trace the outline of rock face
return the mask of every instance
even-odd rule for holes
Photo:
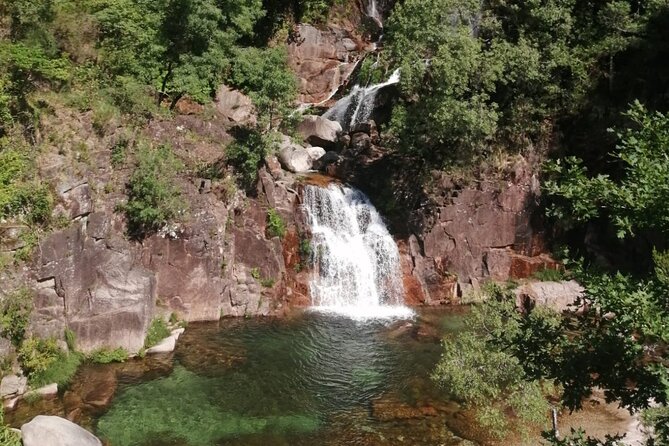
[[[93,213],[64,230],[54,233],[45,240],[41,247],[41,255],[37,270],[37,295],[31,323],[32,332],[42,337],[61,337],[65,328],[69,327],[77,335],[78,347],[83,351],[88,351],[111,342],[113,347],[122,347],[134,353],[142,347],[144,335],[154,313],[156,286],[154,275],[142,266],[139,258],[129,242],[118,233],[112,231],[113,219],[106,213]]]
[[[65,419],[59,417],[38,415],[33,420],[28,423],[24,424],[21,428],[22,441],[24,446],[102,446],[101,441],[91,433],[71,422]]]
[[[298,78],[299,101],[303,103],[315,104],[320,103],[330,98],[337,90],[351,75],[364,48],[365,44],[350,32],[336,27],[331,27],[322,30],[310,25],[300,24],[295,31],[288,48],[289,58],[289,63],[294,70]]]

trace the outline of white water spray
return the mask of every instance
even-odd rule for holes
[[[311,281],[310,290],[313,304],[316,310],[342,314],[357,319],[400,317],[411,317],[414,313],[403,305],[404,294],[398,249],[377,211],[364,194],[355,189],[332,184],[326,188],[306,186],[304,190],[304,205],[312,231],[312,251],[314,259],[314,276]]]
[[[374,109],[377,95],[380,90],[391,85],[399,83],[400,79],[400,70],[396,69],[392,74],[389,79],[382,83],[372,85],[368,87],[362,87],[355,85],[349,94],[345,97],[336,102],[334,106],[322,115],[328,119],[338,121],[344,129],[349,129],[360,123],[366,122],[370,117]]]

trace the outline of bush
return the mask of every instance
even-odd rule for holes
[[[256,130],[250,129],[237,129],[235,136],[236,140],[226,147],[226,155],[227,163],[234,168],[237,174],[237,179],[241,187],[248,191],[254,187],[257,180],[258,169],[266,156],[273,151],[274,141],[272,135],[266,135]]]
[[[285,223],[279,213],[274,209],[269,209],[267,215],[267,231],[270,237],[278,237],[283,238],[286,231],[286,227]]]
[[[162,318],[156,316],[153,320],[147,332],[144,345],[145,348],[149,348],[157,344],[166,337],[170,336],[171,332],[166,323]]]
[[[64,334],[65,341],[69,351],[71,352],[75,352],[76,350],[76,335],[73,331],[69,329],[65,329]]]
[[[32,307],[32,293],[28,288],[23,287],[7,295],[0,305],[0,333],[4,337],[10,339],[15,346],[19,346],[23,340],[29,320]]]
[[[89,354],[87,358],[90,362],[101,364],[107,364],[115,362],[124,362],[128,359],[129,355],[127,351],[124,348],[120,347],[115,349],[104,348],[98,349]]]
[[[141,237],[151,232],[156,231],[175,218],[184,208],[179,189],[174,185],[177,172],[181,169],[182,165],[167,146],[161,146],[156,149],[145,147],[140,148],[137,155],[137,166],[128,183],[128,201],[124,208],[128,221],[128,230],[132,236]]]
[[[554,269],[544,268],[534,273],[533,276],[536,279],[542,281],[561,281],[565,278],[564,272],[558,269]]]
[[[40,339],[32,337],[23,341],[18,352],[18,358],[22,367],[27,374],[31,386],[36,387],[40,387],[54,382],[61,386],[65,386],[70,382],[76,371],[82,359],[81,355],[74,353],[69,354],[61,350],[54,339]]]

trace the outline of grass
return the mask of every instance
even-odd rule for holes
[[[154,318],[148,330],[146,335],[144,347],[147,348],[153,347],[166,337],[170,336],[171,332],[166,323],[162,318],[158,317]]]
[[[115,349],[105,348],[101,348],[94,351],[88,355],[87,359],[91,362],[99,364],[107,364],[117,362],[123,362],[127,360],[130,354],[124,348],[120,347]]]
[[[32,373],[29,377],[29,383],[32,387],[39,388],[56,382],[60,388],[67,386],[71,381],[83,359],[82,355],[78,353],[70,353],[60,352],[55,360],[49,364],[45,370]]]
[[[564,272],[558,269],[548,269],[544,268],[544,269],[538,271],[533,274],[533,278],[534,278],[540,281],[560,281],[564,280],[565,276]]]

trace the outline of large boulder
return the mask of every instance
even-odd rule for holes
[[[288,137],[284,136],[280,144],[279,154],[278,158],[283,168],[294,173],[305,172],[312,169],[313,161],[307,149],[291,141]]]
[[[38,415],[33,420],[25,424],[21,428],[23,446],[102,446],[101,441],[92,434],[79,426],[65,419],[55,416],[48,416]]]
[[[8,375],[4,377],[0,383],[0,398],[10,397],[14,396],[21,395],[26,392],[27,384],[27,378],[25,377],[14,375]]]
[[[343,131],[340,123],[320,116],[311,115],[307,115],[298,126],[297,129],[301,136],[310,144],[327,148],[332,148],[336,146],[339,134]]]

